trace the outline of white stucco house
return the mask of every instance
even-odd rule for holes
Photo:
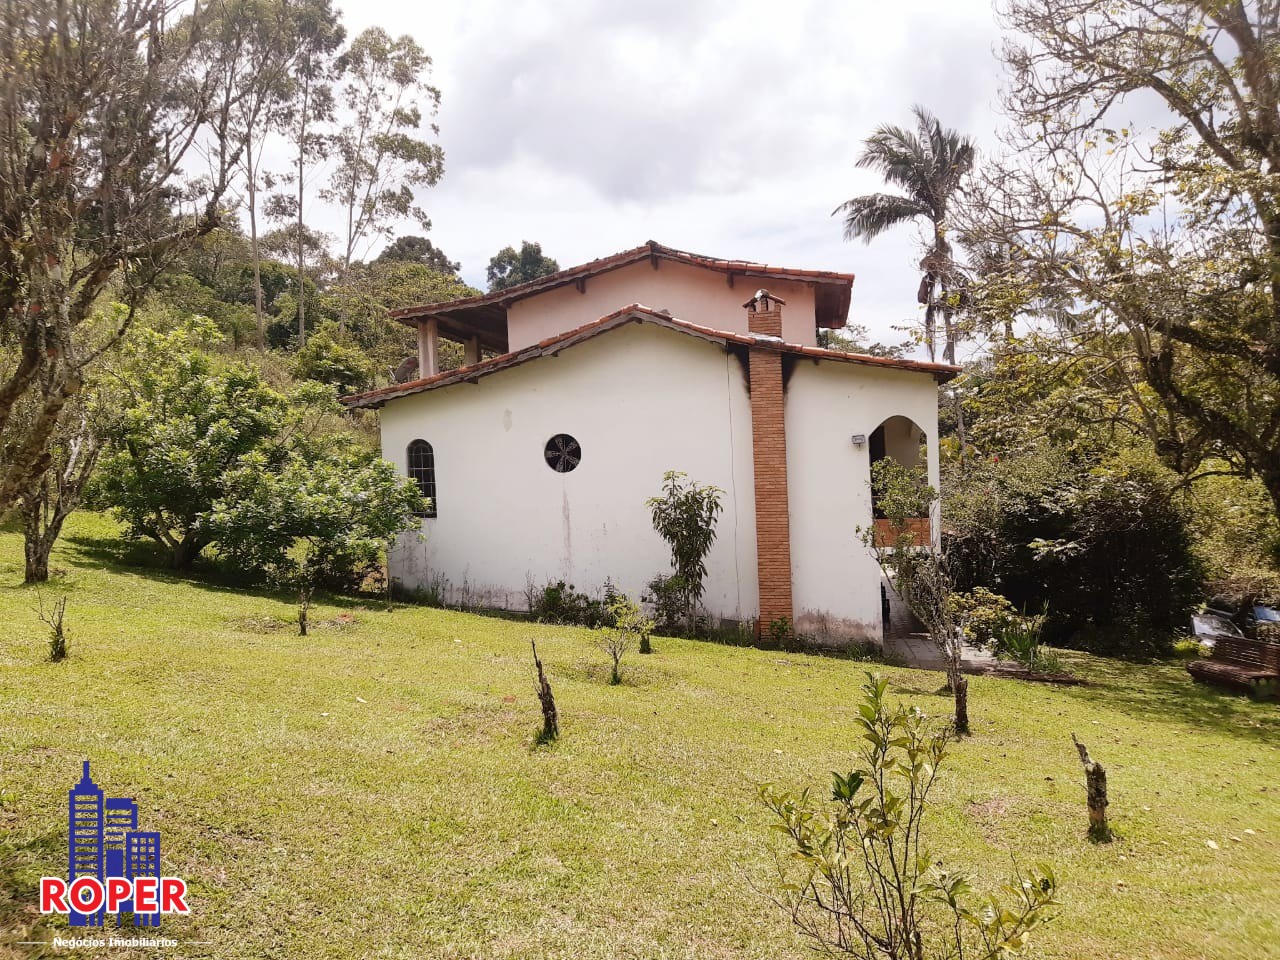
[[[725,491],[718,535],[708,560],[704,605],[710,617],[767,626],[785,616],[801,632],[831,643],[882,638],[880,570],[856,532],[874,519],[868,478],[872,459],[888,455],[912,464],[924,455],[932,483],[938,483],[937,433],[938,386],[958,371],[949,365],[857,355],[817,348],[817,330],[846,324],[853,275],[704,257],[651,243],[492,294],[395,311],[395,318],[418,329],[420,378],[346,399],[351,407],[379,407],[383,455],[420,483],[433,505],[418,534],[404,536],[391,555],[391,576],[408,587],[441,586],[450,600],[523,610],[527,584],[563,579],[590,593],[610,580],[636,598],[656,574],[670,572],[669,550],[653,529],[645,500],[660,493],[663,472],[676,469]],[[461,369],[438,372],[437,347],[440,336],[463,342],[467,358]]]

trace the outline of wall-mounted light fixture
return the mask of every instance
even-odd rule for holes
[[[867,439],[865,434],[856,434],[851,437],[852,444],[856,447],[861,447],[865,445]]]

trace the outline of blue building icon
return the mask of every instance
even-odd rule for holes
[[[91,876],[101,881],[105,878],[104,851],[104,793],[90,778],[88,761],[84,761],[83,777],[69,792],[69,861],[68,884],[83,876]],[[95,927],[103,925],[104,914],[102,910],[92,914],[85,914],[72,910],[69,915],[70,925],[78,927]]]
[[[91,876],[104,883],[109,878],[160,877],[160,833],[153,831],[138,831],[138,809],[135,801],[127,798],[107,798],[90,777],[88,761],[84,761],[82,778],[68,793],[69,849],[68,884],[80,877]],[[133,903],[126,901],[116,915],[117,926],[122,925],[125,913],[133,913],[133,925],[159,927],[160,912],[140,914],[133,911]],[[78,927],[96,927],[105,925],[105,908],[91,914],[70,911],[69,924]]]
[[[145,876],[159,878],[161,874],[160,869],[160,832],[132,832],[127,835],[126,868],[128,877],[134,879]],[[134,912],[134,926],[147,926],[160,927],[160,912],[141,914]]]

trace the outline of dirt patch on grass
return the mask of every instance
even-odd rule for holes
[[[233,627],[238,631],[257,634],[267,634],[279,632],[291,628],[296,629],[297,625],[296,621],[270,616],[254,617],[238,618],[231,621]]]
[[[1022,806],[1018,798],[997,795],[981,800],[971,801],[964,806],[964,813],[978,828],[987,843],[999,846],[1008,842],[1011,834],[1016,834],[1022,827],[1027,808]]]

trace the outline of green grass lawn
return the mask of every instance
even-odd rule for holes
[[[588,632],[422,608],[322,605],[313,637],[296,637],[287,602],[125,565],[112,523],[89,514],[74,518],[54,559],[55,579],[44,595],[69,594],[70,660],[50,665],[33,589],[21,587],[21,537],[0,535],[0,956],[41,954],[15,942],[68,934],[64,919],[46,923],[34,912],[37,878],[66,868],[66,796],[87,758],[106,793],[137,797],[143,828],[161,829],[166,871],[191,883],[192,917],[166,921],[162,932],[183,942],[166,956],[249,958],[349,957],[790,958],[809,954],[759,888],[769,876],[767,819],[755,796],[760,781],[825,788],[831,768],[848,768],[862,663],[659,638],[652,657],[628,656],[623,687],[608,686],[606,662]],[[975,735],[953,748],[930,823],[933,853],[988,884],[1007,873],[1011,857],[1052,862],[1061,882],[1061,917],[1038,936],[1036,951],[1047,958],[1280,958],[1280,709],[1193,685],[1180,663],[1139,667],[1068,653],[1069,665],[1093,685],[1066,689],[981,677],[970,683]],[[1086,841],[1082,770],[1069,737],[1074,730],[1108,769],[1117,842],[1099,847]],[[538,713],[528,639],[536,637],[562,711],[564,736],[553,748],[535,747]],[[896,694],[941,717],[949,710],[937,674],[883,667]]]

